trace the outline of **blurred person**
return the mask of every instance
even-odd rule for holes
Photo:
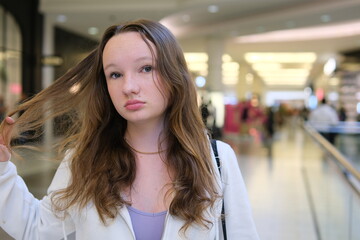
[[[273,108],[274,107],[267,107],[266,110],[266,116],[264,125],[265,127],[266,132],[266,136],[267,140],[272,141],[275,131],[275,114]]]
[[[207,123],[208,121],[208,127],[211,128],[215,126],[216,126],[216,109],[214,105],[212,104],[212,100],[210,99],[207,105],[209,113],[208,119]]]
[[[327,103],[327,99],[323,98],[320,105],[315,109],[310,112],[309,117],[309,121],[308,121],[313,127],[331,143],[334,144],[336,135],[333,131],[332,133],[332,127],[333,127],[338,124],[339,120],[338,115],[335,109]]]
[[[239,125],[239,131],[240,135],[248,135],[249,133],[248,119],[249,117],[249,110],[251,106],[250,101],[244,100],[239,102],[238,106],[239,120],[238,119]]]
[[[16,239],[60,239],[73,232],[78,240],[107,239],[223,239],[221,208],[225,206],[224,219],[228,239],[259,239],[254,224],[244,182],[233,150],[225,143],[217,140],[218,152],[221,162],[219,170],[212,150],[209,138],[198,108],[195,85],[191,79],[181,48],[169,30],[159,23],[146,20],[139,20],[107,28],[98,47],[77,65],[47,88],[15,109],[9,116],[14,116],[21,111],[25,111],[17,120],[7,117],[1,126],[0,151],[0,226]],[[17,174],[15,165],[10,161],[12,148],[10,141],[27,129],[37,130],[47,121],[43,117],[44,111],[54,117],[67,113],[70,121],[65,124],[68,128],[58,152],[62,161],[48,190],[48,195],[41,200],[35,199]],[[78,91],[70,91],[75,85]]]
[[[204,122],[205,126],[207,126],[208,117],[210,116],[210,111],[208,105],[208,103],[206,103],[203,97],[201,99],[200,110],[203,122]]]
[[[303,106],[300,111],[300,115],[302,120],[304,121],[308,121],[309,111],[309,109],[305,106]]]
[[[217,126],[216,117],[216,109],[214,105],[212,104],[212,100],[210,99],[207,105],[207,107],[209,114],[207,120],[207,127],[210,131],[211,135],[212,138],[217,139],[221,139],[223,134],[222,133],[222,128]]]
[[[340,121],[346,121],[347,119],[347,115],[345,107],[342,105],[339,107],[338,114],[338,116]]]
[[[247,113],[247,123],[249,134],[253,138],[254,138],[256,142],[260,143],[260,142],[264,141],[265,133],[264,124],[266,120],[266,117],[265,112],[261,104],[260,103],[258,95],[254,95],[250,101],[250,102]]]
[[[238,112],[238,105],[232,104],[225,104],[224,108],[225,112],[224,117],[224,124],[223,129],[224,135],[226,135],[228,136],[233,134],[235,137],[239,133],[239,129]]]

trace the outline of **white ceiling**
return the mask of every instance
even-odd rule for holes
[[[225,42],[225,52],[231,56],[234,60],[243,63],[245,52],[315,52],[318,56],[309,78],[314,78],[321,70],[325,60],[338,52],[360,49],[360,34],[347,37],[315,40],[280,42],[241,43],[234,41],[240,36],[264,33],[275,31],[333,25],[356,21],[360,21],[360,0],[154,0],[150,1],[144,0],[40,0],[40,11],[46,15],[48,19],[60,26],[71,31],[97,39],[98,39],[107,26],[138,18],[145,18],[160,21],[170,28],[180,41],[185,51],[194,52],[206,51],[206,42],[209,37],[224,38]],[[98,35],[89,36],[88,27],[96,27],[100,30]],[[207,7],[211,5],[218,5],[219,11],[215,13],[209,13]],[[56,22],[57,15],[66,15],[66,22],[60,23]]]

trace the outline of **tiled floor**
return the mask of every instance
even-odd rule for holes
[[[288,239],[297,240],[304,239],[313,240],[317,239],[312,219],[301,170],[302,158],[302,149],[300,136],[296,135],[293,139],[286,140],[287,136],[278,134],[272,146],[264,147],[260,143],[256,144],[250,140],[242,139],[237,142],[230,141],[239,154],[239,164],[243,173],[248,189],[250,200],[252,204],[254,217],[259,233],[261,239],[272,239],[277,240]]]
[[[285,129],[276,135],[272,144],[265,147],[260,143],[256,144],[251,138],[228,136],[225,140],[231,144],[238,154],[238,160],[248,188],[249,197],[252,204],[254,217],[261,239],[272,240],[335,239],[360,239],[360,234],[357,226],[360,222],[360,196],[355,194],[346,182],[335,164],[307,134],[300,127],[296,129]]]
[[[276,134],[274,141],[266,146],[251,137],[241,137],[229,135],[225,136],[224,140],[232,145],[238,156],[239,164],[247,186],[250,200],[253,208],[253,214],[261,240],[297,240],[360,239],[360,231],[355,225],[360,223],[360,196],[354,194],[350,187],[345,183],[344,179],[336,166],[322,151],[299,127],[290,131],[286,129]],[[36,155],[28,154],[28,159],[24,161],[15,161],[18,167],[19,174],[23,176],[33,194],[39,198],[45,194],[58,163],[44,160],[39,160]],[[6,240],[11,239],[4,233],[0,231],[0,240]]]

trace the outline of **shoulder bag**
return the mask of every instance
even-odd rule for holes
[[[221,166],[220,159],[218,153],[216,140],[215,139],[211,139],[211,144],[215,157],[218,169],[221,177]],[[224,202],[224,198],[222,201],[222,211],[221,209],[222,224],[223,234],[224,240],[227,240],[226,228],[225,219],[225,213]]]

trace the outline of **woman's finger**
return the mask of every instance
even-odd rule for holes
[[[11,125],[15,123],[15,121],[11,116],[10,118],[9,116],[5,118],[6,123]]]
[[[4,162],[9,160],[11,155],[9,149],[5,146],[1,144],[0,145],[0,162]]]
[[[14,123],[15,123],[15,121],[14,119],[10,117],[6,117],[5,119],[2,127],[2,131],[0,135],[0,144],[7,145],[10,143],[10,138]]]

